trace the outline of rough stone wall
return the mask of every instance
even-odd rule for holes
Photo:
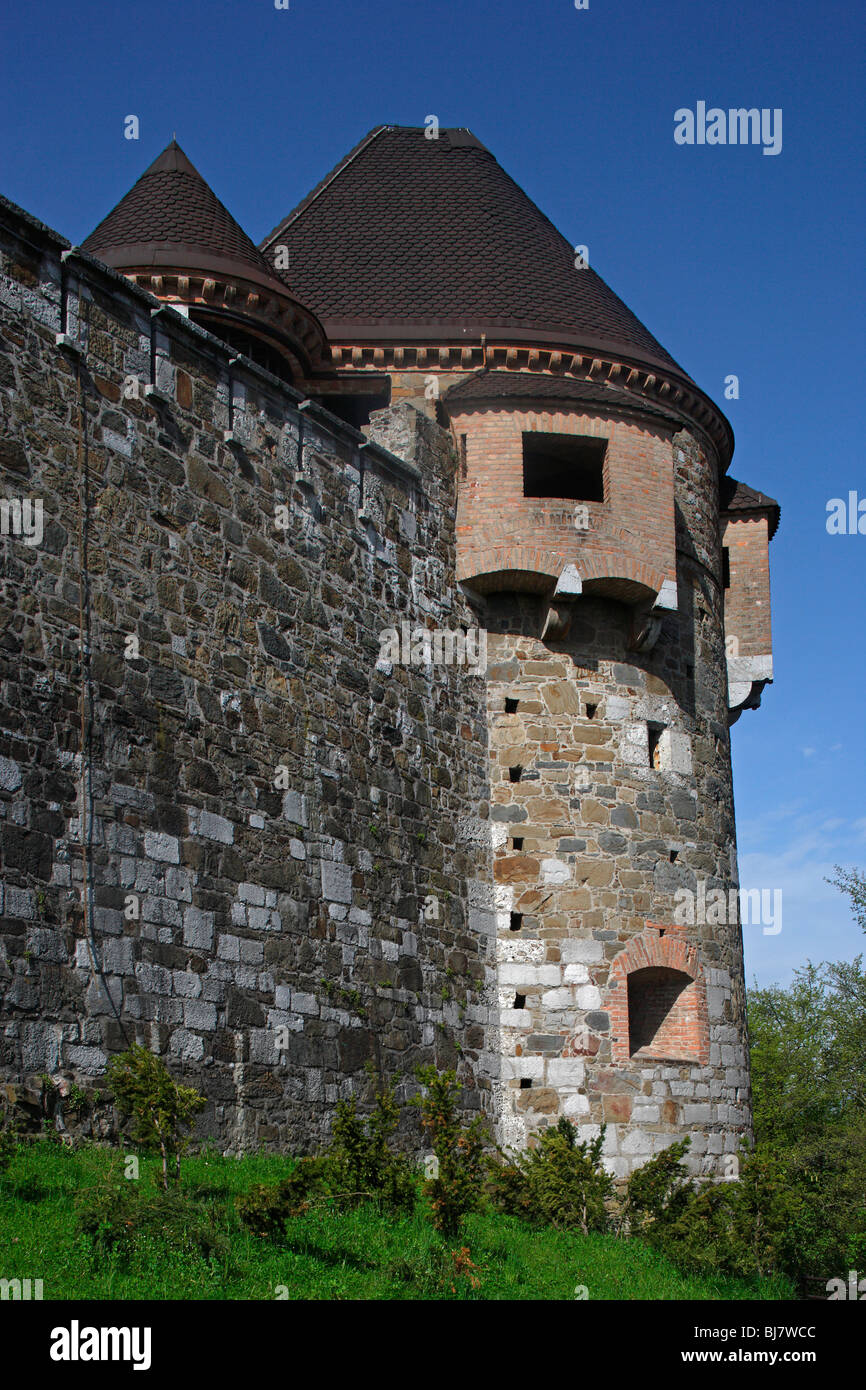
[[[750,1121],[741,937],[738,923],[679,925],[676,891],[736,885],[737,873],[730,757],[715,464],[688,432],[674,438],[677,502],[678,610],[665,615],[657,645],[645,655],[629,651],[629,612],[618,603],[583,597],[573,604],[571,627],[561,642],[539,639],[546,604],[531,597],[490,596],[488,686],[502,1045],[504,1129],[513,1143],[567,1114],[588,1138],[606,1121],[606,1160],[619,1177],[687,1132],[695,1170],[722,1175]],[[683,977],[682,1014],[667,1038],[630,1056],[623,994],[633,969],[679,971]]]
[[[323,1136],[337,1098],[371,1088],[364,1066],[398,1077],[426,1059],[458,1067],[470,1110],[488,1105],[494,1061],[487,1050],[492,957],[484,681],[458,667],[391,666],[380,660],[379,633],[401,622],[451,629],[475,622],[454,582],[454,460],[447,434],[406,405],[381,413],[369,433],[402,450],[404,462],[331,418],[298,410],[299,397],[264,373],[229,363],[229,351],[111,273],[74,254],[67,262],[62,306],[61,239],[4,203],[0,294],[0,482],[4,496],[43,499],[45,526],[41,545],[11,535],[0,540],[2,624],[0,672],[0,1071],[8,1080],[45,1072],[98,1084],[110,1054],[137,1038],[160,1052],[210,1102],[200,1128],[236,1151],[259,1143],[302,1151]],[[83,349],[79,358],[54,344],[61,328]]]

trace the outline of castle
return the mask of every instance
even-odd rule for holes
[[[521,1144],[565,1114],[586,1138],[605,1128],[605,1162],[618,1177],[686,1133],[695,1172],[725,1177],[750,1119],[741,925],[681,918],[682,894],[738,888],[729,726],[772,679],[767,546],[780,520],[778,503],[728,476],[733,437],[727,419],[467,130],[378,126],[256,248],[174,141],[80,247],[0,200],[0,463],[3,497],[0,735],[0,1068],[9,1090],[43,1073],[97,1088],[110,1055],[139,1039],[208,1097],[201,1127],[231,1153],[257,1146],[307,1150],[327,1135],[335,1101],[397,1076],[404,1094],[420,1061],[458,1069],[466,1110],[488,1113],[505,1143]],[[484,640],[486,661],[399,659],[382,634],[421,631]]]

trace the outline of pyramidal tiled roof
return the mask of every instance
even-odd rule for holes
[[[258,281],[283,283],[178,145],[174,139],[83,243],[83,249],[118,270],[176,267],[240,275]]]
[[[381,126],[371,131],[261,244],[267,256],[274,257],[276,245],[287,245],[294,292],[320,316],[332,341],[392,339],[414,328],[416,338],[434,339],[436,331],[476,338],[480,333],[506,329],[518,341],[610,352],[690,379],[638,319],[591,268],[575,269],[575,250],[469,130],[441,129],[437,140],[425,138],[424,128]]]

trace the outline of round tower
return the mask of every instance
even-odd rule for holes
[[[737,873],[728,715],[718,449],[707,432],[655,398],[601,384],[491,372],[453,388],[445,400],[464,458],[458,518],[460,580],[477,598],[488,637],[488,708],[491,768],[491,825],[497,917],[503,1138],[517,1144],[564,1114],[587,1136],[606,1124],[605,1155],[619,1177],[675,1139],[689,1134],[694,1167],[721,1176],[734,1172],[740,1138],[750,1124],[741,936],[737,911],[727,912]],[[702,910],[715,889],[724,889],[726,910],[721,919]]]

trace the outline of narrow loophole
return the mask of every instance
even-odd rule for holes
[[[519,700],[515,698],[506,697],[505,702],[505,714],[512,714],[517,712],[519,704]]]
[[[648,745],[649,765],[659,771],[661,764],[661,758],[660,741],[665,726],[649,723],[647,727],[648,729]]]
[[[510,931],[518,931],[522,929],[523,914],[515,912],[510,913]]]
[[[522,766],[516,766],[508,768],[509,776],[509,781],[512,783],[518,783],[521,779],[523,769]]]
[[[523,850],[524,844],[524,837],[513,837],[512,844],[513,849],[519,851]]]
[[[591,720],[595,717],[598,707],[597,703],[592,703],[588,702],[586,705],[586,714],[588,719]]]
[[[524,994],[516,993],[514,1001],[513,1008],[517,1010],[521,1010],[525,1008],[526,997]]]
[[[531,1088],[532,1084],[532,1080],[529,1078],[520,1078],[520,1089],[527,1089]]]

